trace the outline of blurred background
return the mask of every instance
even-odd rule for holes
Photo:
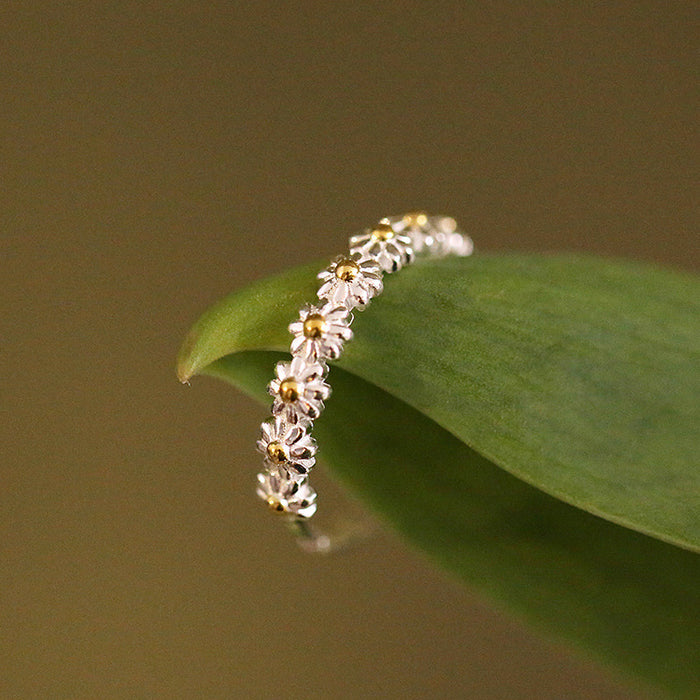
[[[347,235],[382,216],[417,208],[456,216],[483,250],[574,250],[646,260],[688,269],[697,268],[695,139],[697,6],[693,3],[397,2],[380,3],[76,2],[5,3],[0,10],[0,273],[2,379],[0,385],[0,698],[627,698],[644,697],[611,672],[543,637],[442,574],[388,531],[331,559],[304,557],[254,497],[255,437],[266,410],[228,387],[204,378],[182,387],[175,378],[174,358],[187,328],[210,303],[260,277],[344,249]],[[322,476],[316,480],[327,508],[342,508],[343,496]]]

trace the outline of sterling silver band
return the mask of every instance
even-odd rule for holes
[[[401,216],[384,218],[377,225],[349,238],[349,254],[339,256],[319,274],[318,303],[306,305],[289,327],[293,339],[291,343],[292,362],[279,362],[267,390],[273,397],[272,418],[263,423],[257,446],[263,456],[264,470],[258,474],[257,494],[273,511],[286,515],[292,527],[301,537],[304,548],[311,551],[327,551],[332,546],[329,537],[314,530],[307,522],[317,510],[317,494],[310,485],[308,475],[316,460],[317,446],[311,435],[312,423],[324,410],[324,401],[331,395],[331,388],[327,382],[328,362],[338,359],[346,342],[352,339],[353,310],[363,310],[372,299],[383,291],[383,274],[396,272],[413,261],[416,255],[421,257],[468,256],[474,251],[471,237],[458,231],[455,220],[445,216],[430,216],[420,211]]]

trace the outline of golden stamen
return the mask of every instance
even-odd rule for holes
[[[316,339],[321,337],[327,329],[327,325],[323,316],[319,314],[310,314],[303,323],[303,333],[306,338]]]
[[[294,378],[287,378],[281,382],[278,391],[279,395],[283,402],[290,403],[296,401],[299,397],[301,393],[300,386]]]
[[[276,512],[285,512],[286,509],[280,500],[274,496],[270,496],[267,500],[267,503],[270,509]]]
[[[428,223],[428,217],[426,213],[422,211],[416,211],[414,212],[409,212],[403,216],[403,220],[406,226],[410,228],[423,227]]]
[[[346,282],[352,281],[356,278],[360,271],[359,265],[353,260],[348,258],[344,258],[337,263],[335,270],[336,277]]]
[[[385,242],[393,238],[396,234],[390,224],[382,222],[379,222],[372,230],[370,235],[374,241]]]
[[[267,445],[266,451],[269,458],[272,462],[276,464],[280,464],[284,463],[287,459],[286,453],[283,446],[277,442],[272,442]]]

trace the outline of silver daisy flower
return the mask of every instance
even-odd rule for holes
[[[315,455],[317,448],[315,442],[306,430],[304,426],[286,423],[282,418],[277,417],[272,420],[264,422],[261,426],[261,438],[257,443],[257,447],[264,457],[264,462],[270,471],[278,471],[280,475],[289,480],[298,479],[308,473],[315,463]]]
[[[276,366],[276,377],[268,386],[269,393],[274,397],[272,412],[274,416],[279,416],[287,422],[292,424],[309,422],[315,420],[320,414],[324,406],[322,402],[330,396],[331,388],[323,379],[326,367],[319,363],[307,363],[302,357],[294,357],[290,363],[279,362]]]
[[[348,308],[344,306],[336,306],[330,302],[320,307],[308,305],[300,311],[300,319],[289,325],[289,331],[295,336],[291,344],[291,354],[299,355],[309,362],[316,362],[320,360],[334,360],[339,357],[344,342],[350,340],[353,335],[350,325],[352,317]]]
[[[258,484],[257,493],[268,505],[275,512],[292,514],[304,518],[309,518],[316,512],[317,506],[316,501],[317,495],[315,491],[309,484],[307,478],[300,481],[290,481],[283,478],[278,474],[266,472],[257,474]]]
[[[402,266],[410,263],[413,259],[412,241],[410,237],[394,230],[390,222],[382,219],[376,226],[350,238],[349,243],[351,252],[358,252],[376,260],[384,271],[390,273],[400,270]]]
[[[470,237],[458,231],[455,219],[445,216],[429,216],[424,212],[413,212],[397,217],[390,217],[386,219],[396,230],[411,238],[413,250],[418,254],[424,253],[434,257],[443,257],[447,255],[469,256],[473,251],[473,243]]]
[[[338,256],[327,269],[319,273],[318,277],[322,282],[318,292],[318,298],[327,300],[336,305],[344,305],[349,309],[358,308],[362,309],[368,304],[371,298],[381,293],[383,289],[381,277],[382,273],[380,266],[376,261],[365,256],[361,253],[356,252],[346,256]]]

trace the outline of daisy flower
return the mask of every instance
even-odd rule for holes
[[[381,293],[383,289],[381,277],[382,272],[378,263],[374,260],[365,256],[361,253],[356,252],[346,256],[338,256],[327,269],[319,273],[318,277],[322,282],[318,292],[319,298],[330,302],[336,305],[344,305],[349,309],[358,308],[362,309],[367,305],[372,297]]]
[[[292,514],[304,518],[310,518],[315,512],[317,507],[316,502],[317,495],[315,491],[309,484],[307,478],[300,481],[288,481],[274,473],[259,473],[257,477],[258,481],[257,495],[268,504],[268,506],[275,512]]]
[[[334,360],[339,357],[344,342],[351,340],[353,333],[349,326],[352,320],[349,309],[344,306],[335,306],[331,302],[320,307],[308,305],[300,311],[300,318],[289,325],[289,331],[295,336],[291,344],[291,353],[302,357],[308,362],[316,362],[320,360]]]
[[[320,414],[324,406],[322,402],[330,396],[331,388],[323,379],[326,367],[319,363],[307,363],[302,357],[294,357],[290,363],[279,362],[276,366],[276,378],[270,383],[268,388],[269,392],[274,398],[272,409],[272,415],[282,417],[288,424],[305,423],[315,420]]]
[[[390,222],[382,219],[376,226],[350,238],[349,243],[351,253],[358,252],[371,258],[378,262],[383,271],[390,273],[400,270],[402,266],[410,263],[413,258],[412,241],[410,237],[394,230]]]
[[[316,443],[302,425],[286,423],[281,417],[277,417],[272,420],[264,422],[261,426],[261,438],[257,443],[258,450],[263,454],[265,464],[271,472],[277,471],[288,480],[293,480],[307,474],[315,463]]]
[[[443,257],[447,255],[469,256],[473,251],[473,243],[470,237],[457,231],[457,223],[452,217],[442,216],[429,216],[423,212],[413,212],[397,217],[390,217],[384,220],[390,223],[395,230],[411,238],[413,250],[418,254],[425,253],[434,257]]]

